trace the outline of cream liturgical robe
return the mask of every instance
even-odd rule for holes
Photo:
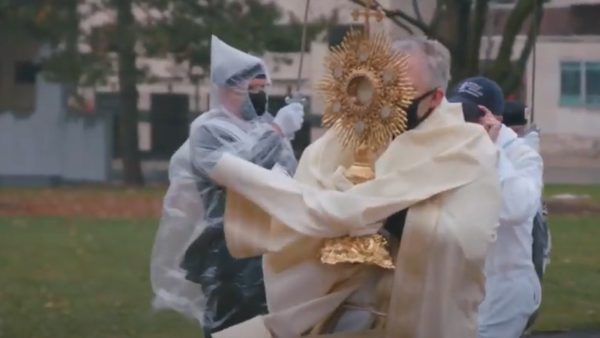
[[[227,154],[220,159],[212,176],[228,189],[225,229],[228,247],[233,255],[240,258],[264,254],[263,267],[270,315],[258,317],[215,334],[214,338],[293,338],[303,336],[335,311],[355,291],[378,272],[373,266],[347,264],[327,265],[320,263],[319,250],[324,238],[377,233],[383,219],[410,206],[395,263],[396,267],[390,291],[386,325],[382,328],[353,333],[322,334],[318,337],[361,338],[476,338],[477,309],[484,296],[484,261],[490,244],[494,241],[501,200],[496,168],[497,150],[481,126],[464,122],[461,105],[444,102],[419,127],[396,138],[375,163],[376,179],[354,186],[344,178],[343,171],[353,163],[351,153],[342,148],[331,130],[305,150],[294,178],[264,169]]]

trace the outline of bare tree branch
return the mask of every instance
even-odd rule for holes
[[[422,22],[424,22],[424,20],[420,10],[420,7],[418,3],[418,0],[413,0],[412,3],[414,14],[415,12],[416,19]]]
[[[529,58],[537,41],[537,34],[543,18],[543,6],[538,6],[534,14],[536,18],[531,23],[526,41],[515,66],[511,68],[511,72],[501,81],[502,88],[506,90],[507,93],[512,93],[521,84],[522,76],[526,69]]]
[[[533,12],[535,8],[543,8],[544,0],[519,0],[515,5],[505,23],[503,34],[502,33],[503,38],[496,56],[496,60],[500,60],[502,62],[495,62],[489,72],[489,76],[496,79],[500,78],[512,67],[510,62],[504,62],[511,59],[512,52],[512,48],[522,28],[523,23],[524,23],[529,15]]]
[[[499,21],[499,17],[498,13],[493,13],[493,18],[492,16],[491,24],[487,25],[487,29],[484,35],[486,39],[487,44],[486,45],[486,49],[484,53],[484,58],[485,62],[481,65],[479,74],[484,74],[490,67],[490,63],[492,56],[493,50],[496,43],[492,38],[494,33],[494,31],[497,26]]]
[[[471,26],[469,34],[470,36],[469,47],[466,64],[469,69],[468,71],[469,75],[475,75],[479,67],[481,41],[486,25],[489,9],[489,0],[477,0],[474,7]]]
[[[389,16],[385,11],[385,9],[381,8],[384,12],[387,18],[391,20],[395,24],[408,33],[412,35],[414,32],[410,27],[410,26],[403,22],[399,19],[393,16]],[[364,7],[366,7],[366,5],[363,1],[359,0],[348,0],[351,2],[357,5]],[[375,9],[377,8],[377,4],[376,4],[370,9]]]
[[[396,18],[388,18],[391,20],[399,27],[411,35],[414,35],[414,31],[409,26],[398,19]]]
[[[432,18],[430,22],[429,26],[432,31],[437,32],[438,29],[443,17],[444,17],[444,13],[446,10],[446,0],[437,0],[436,5],[436,7]]]
[[[411,25],[415,27],[425,35],[433,39],[437,40],[448,48],[451,49],[449,45],[445,40],[440,38],[436,33],[436,32],[432,30],[428,24],[423,21],[413,17],[400,10],[393,10],[387,9],[380,5],[378,1],[374,1],[375,5],[372,5],[371,10],[375,10],[380,9],[388,19],[392,20],[396,24],[404,29],[411,34],[413,34],[412,30],[409,29],[406,24]],[[367,7],[363,0],[348,0],[351,2],[358,5],[363,7]]]
[[[454,40],[452,41],[456,48],[453,54],[453,61],[452,59],[453,66],[460,70],[457,74],[461,77],[466,77],[474,75],[471,68],[472,65],[469,64],[469,54],[471,51],[470,38],[473,34],[471,25],[472,5],[469,1],[459,0],[454,7],[455,12],[453,12],[455,19],[449,22],[454,25],[456,25],[458,34],[454,36]],[[475,69],[477,69],[477,62],[475,65]]]

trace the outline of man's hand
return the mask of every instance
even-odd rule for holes
[[[487,108],[483,106],[478,106],[485,112],[485,116],[480,119],[480,123],[485,127],[491,139],[494,143],[497,141],[502,125],[502,123],[497,119],[494,116]]]
[[[540,128],[535,124],[534,123],[530,125],[525,132],[526,133],[534,132],[538,133],[540,132]]]
[[[303,106],[299,103],[293,103],[286,106],[279,110],[273,121],[274,128],[284,136],[289,138],[293,138],[294,134],[301,128],[304,120],[304,110]]]

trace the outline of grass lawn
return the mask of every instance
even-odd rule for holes
[[[537,330],[560,330],[564,329],[589,328],[600,329],[600,217],[555,216],[550,218],[550,225],[552,233],[552,253],[551,262],[547,269],[543,284],[543,297],[541,313],[535,328]]]
[[[152,297],[149,282],[149,256],[157,224],[156,219],[124,220],[73,217],[21,216],[0,216],[0,337],[15,338],[201,338],[202,334],[197,323],[174,313],[154,313],[150,305]],[[553,238],[553,257],[544,282],[543,307],[536,330],[552,330],[586,328],[600,328],[600,216],[554,216],[550,219]],[[551,186],[546,189],[547,194],[568,193],[588,194],[600,202],[600,188],[575,188],[567,186]],[[0,202],[14,200],[14,195],[0,191]],[[88,192],[81,192],[69,198],[73,200],[83,199]],[[125,191],[118,191],[127,200],[138,198]],[[160,190],[150,190],[142,194],[160,196]],[[118,199],[112,202],[118,204],[122,201]]]
[[[144,221],[125,221],[42,217],[30,218],[24,217],[12,218],[0,217],[0,336],[8,338],[123,338],[127,337],[154,338],[201,338],[202,334],[197,323],[183,318],[176,313],[155,313],[150,309],[151,295],[148,266],[151,247],[157,222],[152,220]]]
[[[545,196],[549,196],[563,194],[587,195],[592,201],[596,202],[600,202],[600,185],[545,185],[544,192]]]

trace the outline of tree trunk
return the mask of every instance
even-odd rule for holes
[[[137,78],[138,73],[136,63],[135,42],[136,42],[134,29],[135,21],[132,11],[132,0],[114,0],[113,5],[117,13],[116,34],[118,53],[118,78],[120,90],[121,111],[120,113],[118,130],[120,138],[121,156],[123,162],[124,176],[124,183],[128,185],[142,186],[144,183],[144,179],[141,168],[141,162],[138,144],[138,109],[137,105],[138,101]]]
[[[539,30],[544,11],[540,5],[533,14],[534,15],[534,19],[529,28],[529,32],[524,46],[519,58],[513,66],[511,71],[504,78],[499,84],[507,95],[513,94],[521,84],[525,72],[527,68],[529,57],[532,53],[538,38],[536,36]]]
[[[536,8],[541,9],[543,15],[543,0],[519,0],[515,5],[507,19],[503,30],[502,41],[498,49],[498,53],[494,63],[485,75],[500,83],[509,75],[513,66],[512,59],[511,60],[513,47],[517,37],[519,35],[526,20],[533,15]],[[539,20],[541,21],[542,17],[540,15]]]
[[[470,2],[457,1],[453,0],[438,0],[436,11],[430,25],[432,29],[432,33],[430,37],[440,41],[444,41],[444,45],[448,48],[451,54],[451,82],[448,86],[451,88],[466,77],[470,75],[468,62],[469,56],[469,46],[471,31],[470,25],[471,19],[471,6]]]
[[[470,32],[468,50],[468,56],[465,64],[467,68],[466,74],[470,76],[475,76],[480,73],[481,59],[481,43],[488,20],[489,4],[489,0],[478,0],[475,4],[471,18],[470,25],[468,29]]]

